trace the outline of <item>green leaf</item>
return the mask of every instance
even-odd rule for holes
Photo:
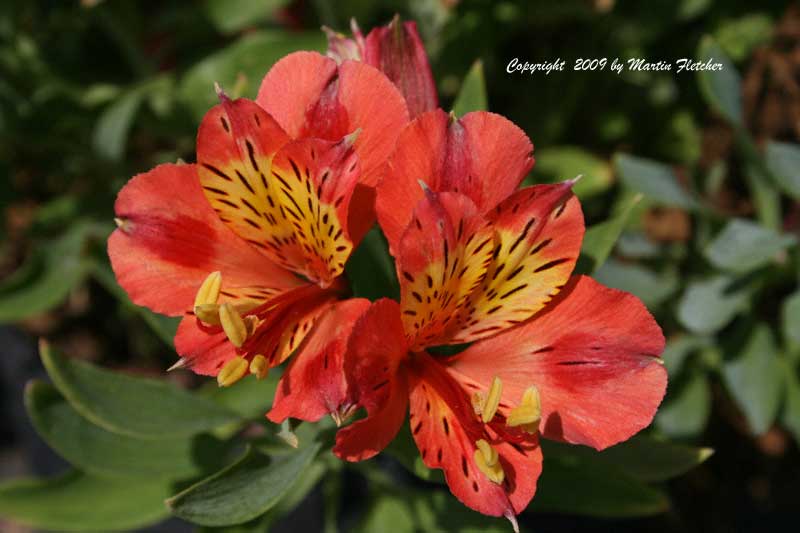
[[[685,380],[670,382],[670,388],[667,400],[660,406],[655,419],[655,423],[659,430],[674,438],[683,438],[696,436],[705,428],[711,408],[711,394],[706,375],[699,371],[691,371]]]
[[[789,143],[776,142],[772,141],[767,143],[766,152],[766,159],[769,170],[781,188],[795,199],[800,199],[800,145]]]
[[[282,368],[278,367],[271,369],[267,377],[259,381],[252,373],[238,381],[235,386],[225,387],[219,387],[216,382],[210,383],[203,388],[207,396],[217,402],[246,419],[262,419],[271,406],[282,372]]]
[[[617,174],[626,186],[643,194],[657,204],[680,207],[686,209],[694,209],[698,207],[697,203],[688,191],[680,184],[677,176],[670,166],[647,159],[621,153],[614,156],[614,163]]]
[[[759,324],[754,329],[739,353],[732,360],[724,362],[722,374],[728,391],[744,413],[754,434],[762,434],[770,428],[777,415],[781,400],[784,382],[783,369],[772,332],[766,324]]]
[[[592,458],[568,445],[547,442],[542,444],[544,459],[543,471],[537,487],[537,494],[529,508],[534,511],[545,512],[557,512],[602,517],[624,517],[645,516],[660,513],[668,509],[669,501],[664,493],[643,483],[612,465],[596,458]]]
[[[0,484],[0,516],[35,529],[88,532],[93,531],[133,530],[158,522],[168,515],[163,503],[170,491],[168,483],[162,480],[95,478],[79,472],[71,472],[55,478],[16,480]]]
[[[488,109],[485,78],[482,61],[476,60],[465,77],[462,83],[461,88],[453,104],[453,111],[458,118],[470,112],[477,111],[484,111]]]
[[[409,471],[425,481],[443,483],[445,482],[442,470],[438,469],[431,469],[426,466],[421,458],[419,450],[414,441],[408,424],[404,424],[399,431],[396,437],[385,450],[387,454],[392,456],[397,460]]]
[[[733,125],[742,128],[743,124],[741,86],[741,79],[735,67],[728,56],[711,37],[707,36],[701,40],[698,51],[698,60],[704,63],[710,59],[714,63],[720,63],[723,67],[719,70],[701,70],[697,72],[698,80],[701,92],[707,103]]]
[[[691,353],[699,349],[704,348],[712,344],[712,340],[704,337],[699,337],[691,335],[682,335],[679,337],[670,339],[666,346],[662,355],[662,359],[670,377],[677,376],[684,366],[685,361]]]
[[[128,376],[98,368],[90,364],[61,356],[43,342],[40,347],[43,364],[57,388],[78,412],[93,423],[115,433],[147,439],[162,439],[193,435],[239,420],[234,413],[211,400],[175,387],[165,382]]]
[[[722,230],[706,248],[705,254],[711,263],[718,268],[741,273],[749,271],[764,265],[774,260],[775,255],[787,247],[796,243],[796,237],[789,235],[782,235],[749,220],[736,218],[729,221]]]
[[[576,268],[579,273],[592,274],[605,263],[626,225],[633,209],[641,200],[641,196],[636,196],[632,202],[613,218],[593,226],[585,231],[580,257]]]
[[[146,440],[112,433],[92,424],[78,413],[55,388],[48,384],[35,381],[27,385],[25,391],[25,404],[29,417],[40,436],[56,451],[69,462],[87,473],[98,476],[145,477],[155,479],[177,479],[199,474],[209,466],[216,466],[223,449],[222,443],[210,437]]]
[[[747,59],[756,47],[767,43],[772,36],[774,24],[770,16],[764,13],[751,13],[741,17],[722,20],[713,35],[719,43],[720,47],[729,53],[734,60],[739,61]]]
[[[205,0],[204,7],[206,14],[219,31],[225,33],[231,33],[250,26],[254,26],[271,18],[275,11],[288,4],[290,0]]]
[[[98,119],[93,136],[93,147],[101,156],[114,161],[120,160],[124,154],[129,132],[137,112],[146,94],[139,90],[132,90],[125,94],[105,109]]]
[[[800,343],[800,289],[789,296],[783,301],[781,313],[782,332],[785,339],[795,343]]]
[[[580,175],[583,177],[572,187],[575,194],[583,200],[601,193],[609,189],[613,183],[613,176],[611,168],[608,162],[595,156],[584,149],[576,146],[552,146],[536,153],[536,163],[533,169],[531,178],[526,180],[526,184],[563,181]]]
[[[781,358],[781,362],[783,366],[783,373],[785,377],[786,397],[781,418],[782,423],[793,435],[796,441],[800,443],[800,380],[798,377],[797,370],[788,358]]]
[[[63,302],[68,296],[72,289],[82,282],[90,268],[90,261],[83,253],[90,236],[103,236],[107,234],[104,226],[77,221],[57,240],[39,245],[39,251],[29,258],[23,266],[0,284],[0,323],[17,321],[50,310]]]
[[[681,324],[691,331],[701,334],[713,333],[721,329],[726,325],[739,313],[746,309],[750,298],[750,292],[748,288],[732,277],[721,275],[717,275],[703,280],[690,282],[678,302],[677,317]]]
[[[638,435],[628,440],[598,453],[600,459],[615,465],[636,479],[647,482],[659,482],[668,480],[681,475],[708,459],[715,452],[710,448],[703,448],[681,445],[643,435]]]
[[[254,97],[262,79],[269,69],[277,60],[290,53],[299,50],[322,50],[327,46],[323,32],[292,33],[276,30],[250,33],[224,49],[195,64],[186,74],[180,84],[179,93],[199,121],[218,100],[214,90],[214,83],[219,82],[223,88],[233,88],[240,74],[245,77],[247,89],[242,96]]]
[[[630,292],[640,298],[648,307],[653,308],[659,305],[678,289],[678,280],[676,275],[669,271],[659,274],[637,264],[623,263],[612,258],[607,260],[595,273],[595,278],[602,283],[610,287]]]
[[[168,500],[167,504],[174,515],[197,524],[211,526],[235,525],[249,521],[263,514],[278,503],[312,462],[321,446],[318,442],[280,456],[268,457],[257,451],[249,449],[239,461],[227,468],[196,484]]]
[[[374,227],[367,234],[347,262],[345,269],[346,274],[351,286],[354,296],[374,300],[384,297],[399,299],[399,285],[397,280],[393,261],[389,253],[386,240],[378,227]]]

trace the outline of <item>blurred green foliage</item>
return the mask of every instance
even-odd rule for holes
[[[459,114],[487,107],[516,121],[535,142],[537,163],[527,183],[583,177],[575,189],[583,203],[588,229],[579,269],[604,283],[637,294],[655,314],[669,341],[663,358],[671,378],[668,394],[650,433],[602,453],[548,446],[543,477],[531,510],[618,518],[662,513],[672,505],[665,482],[709,458],[708,444],[719,450],[767,434],[800,439],[800,256],[800,143],[797,132],[780,121],[791,107],[772,90],[766,69],[779,64],[796,81],[800,66],[782,50],[800,45],[800,36],[790,23],[799,17],[782,2],[563,0],[557,3],[466,0],[314,1],[258,0],[141,3],[134,0],[63,2],[9,0],[0,6],[0,195],[4,218],[0,230],[0,319],[69,346],[71,329],[87,326],[101,348],[83,356],[103,363],[163,370],[175,357],[170,343],[177,323],[132,305],[114,281],[103,244],[112,227],[114,195],[128,178],[161,162],[193,159],[197,122],[215,101],[214,81],[234,95],[254,96],[262,77],[276,59],[296,49],[325,49],[321,24],[344,32],[352,15],[365,30],[387,22],[395,12],[417,20],[431,56],[443,106]],[[193,392],[71,361],[48,349],[41,355],[55,387],[33,382],[25,394],[30,417],[44,440],[78,469],[55,479],[14,481],[0,485],[0,514],[36,528],[83,531],[136,528],[166,518],[165,497],[176,515],[208,526],[245,523],[227,531],[261,531],[292,509],[324,478],[327,524],[335,525],[343,499],[338,480],[357,474],[370,483],[354,529],[366,531],[498,530],[506,525],[466,511],[440,487],[441,479],[423,467],[408,435],[402,433],[387,453],[407,470],[400,478],[373,464],[345,466],[316,451],[330,448],[330,428],[293,427],[302,444],[295,453],[284,444],[277,428],[262,421],[276,382],[244,381],[230,389]],[[347,265],[355,293],[367,297],[396,296],[396,280],[383,237],[374,229]],[[572,71],[576,58],[713,59],[726,67],[713,73]],[[515,56],[524,61],[566,60],[565,72],[533,75],[506,74],[505,66]],[[242,430],[254,424],[262,430],[255,439]],[[152,449],[160,450],[160,461],[146,462]],[[142,477],[147,465],[163,475]],[[49,327],[32,320],[49,315]],[[719,470],[738,468],[730,459]]]

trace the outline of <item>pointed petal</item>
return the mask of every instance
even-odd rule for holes
[[[533,498],[542,464],[541,452],[536,440],[532,435],[529,441],[512,444],[501,439],[491,428],[480,423],[473,411],[466,393],[435,360],[425,354],[417,354],[412,373],[409,420],[413,437],[427,467],[443,469],[449,489],[465,505],[484,514],[495,516],[513,516],[520,513]],[[479,469],[474,459],[478,439],[485,439],[497,451],[505,476],[502,484],[493,483]]]
[[[336,62],[316,52],[301,51],[290,54],[275,63],[263,79],[256,101],[261,107],[274,117],[290,136],[295,139],[300,138],[301,133],[306,126],[306,113],[319,99],[323,91],[334,79],[337,73]]]
[[[396,87],[375,68],[357,61],[345,61],[338,69],[334,60],[313,52],[297,52],[287,56],[273,66],[262,82],[257,101],[266,111],[274,117],[293,138],[316,137],[337,141],[343,136],[361,130],[354,145],[361,164],[360,182],[373,187],[380,178],[385,162],[394,146],[398,133],[408,121],[408,113],[404,99]]]
[[[394,148],[398,135],[409,119],[405,101],[396,87],[378,70],[364,63],[353,61],[346,61],[338,68],[340,73],[338,99],[347,112],[349,120],[349,132],[361,130],[354,144],[362,167],[360,183],[374,187],[383,176],[386,161]]]
[[[513,192],[533,165],[532,144],[522,130],[500,115],[484,112],[470,113],[455,121],[441,109],[422,114],[405,127],[398,137],[396,147],[389,161],[384,178],[379,184],[376,205],[378,219],[394,254],[399,240],[417,204],[423,197],[418,185],[421,179],[431,190],[459,192],[471,198],[481,213],[486,213]]]
[[[401,22],[397,16],[392,22],[385,26],[373,29],[367,36],[364,46],[363,60],[383,72],[399,89],[406,101],[412,118],[423,112],[438,108],[438,97],[430,65],[423,44],[417,31],[416,22]]]
[[[539,185],[519,190],[506,200],[489,216],[497,236],[492,260],[482,284],[471,296],[468,312],[460,318],[461,327],[454,337],[454,342],[469,342],[497,333],[529,318],[541,309],[568,281],[580,252],[584,228],[581,205],[571,192],[571,181],[555,185]]]
[[[417,349],[449,342],[455,329],[459,327],[458,318],[466,311],[465,307],[473,290],[480,285],[492,256],[494,233],[483,217],[477,214],[474,204],[466,196],[454,193],[430,193],[418,206],[413,218],[400,242],[397,266],[401,289],[402,321],[413,346]]]
[[[122,226],[113,232],[108,243],[109,256],[118,281],[137,305],[145,306],[158,313],[177,316],[191,309],[198,289],[210,272],[222,272],[222,301],[257,297],[262,299],[279,293],[303,283],[291,273],[281,268],[229,230],[219,219],[205,198],[199,183],[195,165],[161,165],[146,173],[135,176],[120,191],[115,204],[115,215],[123,221]]]
[[[343,370],[343,360],[350,334],[357,320],[369,306],[369,301],[364,299],[351,299],[339,303],[330,308],[316,323],[294,357],[280,381],[272,408],[267,417],[274,422],[280,422],[289,417],[309,421],[316,421],[330,413],[337,411],[344,402],[347,394],[347,381]]]
[[[545,309],[525,324],[475,344],[451,360],[450,371],[466,386],[475,385],[485,389],[495,375],[503,380],[503,402],[512,405],[518,403],[526,388],[536,385],[541,397],[542,415],[541,430],[545,437],[602,449],[626,439],[650,424],[665,391],[668,376],[659,358],[664,346],[664,338],[658,325],[639,299],[630,294],[603,286],[588,277],[576,276]]]

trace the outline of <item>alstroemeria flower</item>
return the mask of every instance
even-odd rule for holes
[[[388,25],[372,29],[365,39],[354,19],[351,23],[352,39],[324,27],[329,41],[328,56],[340,62],[350,59],[360,60],[380,70],[398,87],[405,98],[412,119],[424,112],[436,109],[438,105],[438,97],[432,72],[424,46],[417,30],[416,22],[411,21],[401,22],[398,15]]]
[[[658,359],[665,342],[657,324],[637,297],[601,285],[584,276],[570,276],[580,251],[584,227],[580,204],[571,192],[571,183],[534,186],[510,193],[530,166],[530,144],[524,134],[497,136],[503,118],[480,113],[462,122],[443,122],[434,114],[417,118],[401,135],[385,181],[379,186],[378,216],[394,251],[402,301],[380,300],[361,312],[366,303],[353,304],[352,325],[340,326],[341,339],[335,344],[307,345],[286,372],[268,417],[275,422],[290,416],[314,421],[328,412],[339,420],[363,407],[368,415],[339,431],[334,452],[346,461],[372,458],[394,438],[409,411],[410,430],[427,467],[443,469],[452,493],[469,507],[488,515],[508,517],[513,522],[533,497],[542,463],[538,436],[602,448],[626,439],[649,424],[666,388],[666,372]],[[325,382],[326,394],[301,401],[291,384],[301,379],[307,389]],[[474,342],[464,352],[446,358],[429,353],[431,347]],[[486,139],[469,124],[495,122]],[[423,121],[438,122],[440,129],[420,128]],[[336,364],[344,377],[333,378]],[[499,176],[498,182],[485,181],[488,175]],[[393,181],[405,174],[402,187]],[[391,190],[393,202],[381,196]],[[420,192],[410,189],[413,180]]]
[[[346,287],[340,276],[351,252],[373,221],[373,186],[407,116],[404,100],[392,83],[376,69],[355,61],[339,65],[319,54],[299,52],[280,60],[264,79],[257,103],[244,99],[231,101],[226,97],[203,118],[197,137],[197,164],[163,165],[133,178],[120,192],[115,207],[119,227],[109,239],[109,253],[118,281],[136,303],[170,316],[184,316],[174,340],[183,365],[198,373],[217,376],[223,386],[234,382],[249,370],[263,378],[269,367],[281,363],[300,343],[315,320],[341,297]]]

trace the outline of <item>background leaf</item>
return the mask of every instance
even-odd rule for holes
[[[709,104],[733,125],[739,127],[743,126],[741,86],[741,79],[735,67],[727,55],[712,38],[706,37],[701,40],[697,55],[698,60],[705,63],[709,59],[722,64],[722,68],[716,71],[708,70],[700,70],[697,74],[701,92]]]
[[[477,111],[484,111],[488,109],[486,86],[483,69],[483,64],[480,60],[476,60],[473,64],[469,71],[462,82],[460,90],[453,105],[453,111],[458,118],[470,112]]]
[[[784,191],[796,199],[800,199],[800,145],[773,141],[768,143],[766,147],[766,159],[770,171]]]
[[[615,169],[622,182],[633,190],[642,193],[657,204],[681,207],[687,209],[693,209],[697,207],[697,203],[690,194],[679,184],[678,179],[673,170],[670,166],[647,159],[626,154],[617,154],[614,159]]]
[[[782,235],[748,220],[735,218],[730,220],[705,250],[706,257],[718,268],[735,272],[746,272],[768,263],[772,261],[777,253],[787,247],[796,243],[796,237],[789,235]]]

